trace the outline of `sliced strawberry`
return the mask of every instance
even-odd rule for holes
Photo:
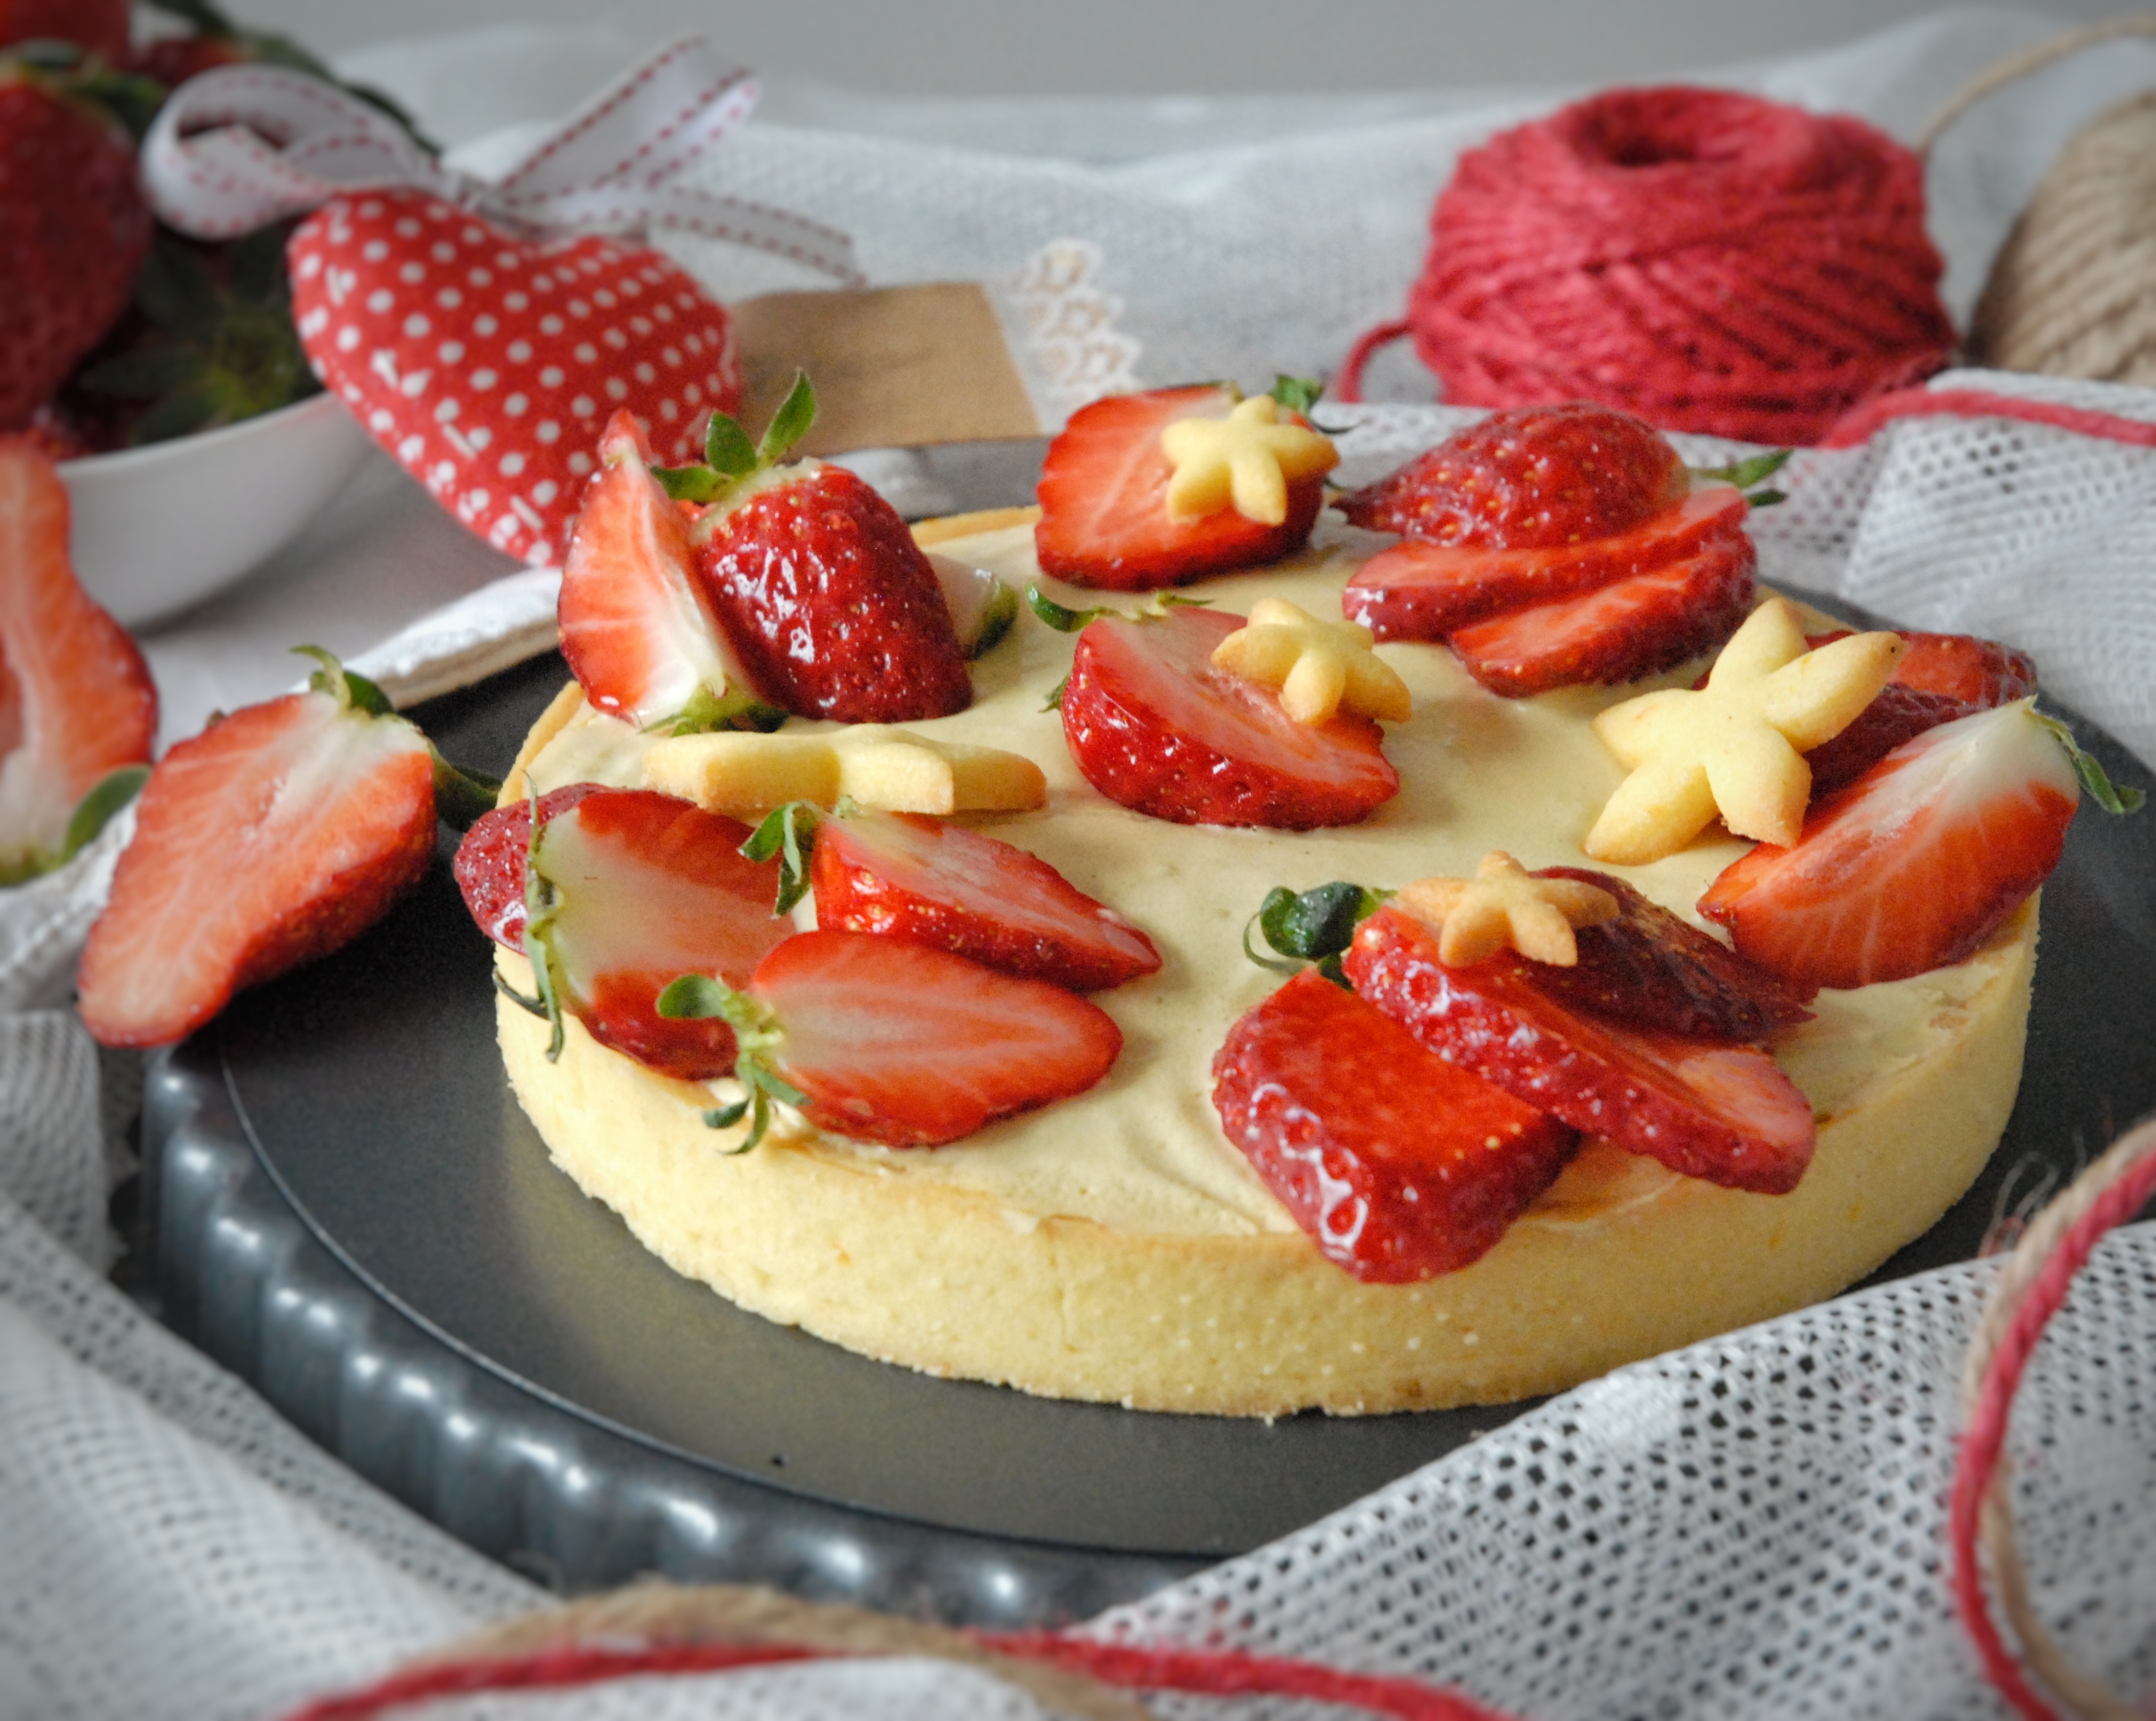
[[[2009,646],[1968,636],[1902,631],[1899,633],[1908,647],[1892,679],[1858,717],[1833,738],[1806,755],[1815,803],[1849,782],[1902,743],[1941,724],[2027,696],[2036,690],[2035,665],[2027,654]],[[1842,636],[1834,633],[1810,638],[1814,649]]]
[[[1594,402],[1575,402],[1498,411],[1455,434],[1390,475],[1345,498],[1337,505],[1352,523],[1437,544],[1536,548],[1569,545],[1629,531],[1682,501],[1689,481],[1680,458],[1660,433],[1640,419]]]
[[[777,1037],[767,1055],[779,1076],[803,1095],[802,1111],[819,1129],[898,1147],[936,1145],[970,1135],[994,1119],[1083,1092],[1104,1076],[1122,1048],[1121,1031],[1100,1007],[1057,986],[1003,974],[911,940],[820,929],[788,939],[759,963],[744,991],[774,1018]]]
[[[935,571],[896,512],[869,485],[843,468],[811,463],[767,478],[739,499],[710,510],[694,527],[697,575],[754,684],[775,702],[798,715],[854,723],[904,722],[951,715],[969,704],[973,689],[965,658]]]
[[[676,718],[725,697],[752,693],[695,572],[689,520],[651,474],[651,450],[637,421],[625,411],[615,412],[598,447],[603,469],[586,492],[565,561],[559,602],[561,650],[593,706],[641,729]]]
[[[79,1012],[94,1036],[109,1046],[146,1047],[174,1041],[209,1021],[234,993],[341,946],[385,913],[397,895],[424,873],[433,854],[436,824],[432,755],[424,736],[406,720],[372,715],[339,691],[320,688],[239,710],[168,750],[141,793],[134,838],[120,859],[107,904],[90,933],[79,972]]]
[[[1235,1023],[1214,1063],[1214,1104],[1227,1135],[1328,1259],[1367,1283],[1404,1283],[1453,1271],[1475,1262],[1557,1177],[1578,1144],[1576,1131],[1424,1048],[1409,1032],[1352,992],[1306,969]]]
[[[1573,1007],[1608,1020],[1705,1041],[1755,1042],[1811,1017],[1808,1005],[1816,989],[1784,980],[1741,956],[1711,936],[1650,901],[1624,880],[1596,870],[1558,867],[1539,870],[1534,876],[1571,879],[1595,886],[1615,898],[1620,908],[1616,919],[1574,930],[1578,961],[1571,968],[1535,963],[1530,970],[1541,990]]]
[[[1204,609],[1176,608],[1160,617],[1132,620],[1104,616],[1081,633],[1060,705],[1067,745],[1081,771],[1100,793],[1137,811],[1173,822],[1303,829],[1355,822],[1398,791],[1399,776],[1383,755],[1377,724],[1345,713],[1322,724],[1301,725],[1287,717],[1273,690],[1214,668],[1210,655],[1221,639],[1244,624],[1242,617]]]
[[[453,860],[453,873],[475,924],[495,941],[521,954],[527,918],[527,870],[532,814],[529,802],[516,802],[483,814],[467,831]],[[538,798],[538,812],[542,826],[602,786],[588,781],[559,787]]]
[[[1454,632],[1448,641],[1454,653],[1480,684],[1506,697],[1520,697],[1573,684],[1624,683],[1669,668],[1725,642],[1753,606],[1756,556],[1749,540],[1740,532],[1713,539],[1694,554],[1647,573],[1631,576],[1584,595],[1537,606]]]
[[[737,852],[750,832],[738,822],[653,791],[588,787],[572,803],[543,817],[536,862],[552,899],[539,931],[556,996],[597,1040],[668,1076],[706,1080],[732,1070],[737,1048],[725,1022],[663,1018],[654,1007],[660,992],[682,972],[706,973],[739,985],[764,955],[794,930],[791,922],[773,914],[777,863],[750,862]],[[522,861],[504,839],[514,826],[506,819],[473,850],[474,871],[482,853],[491,854],[499,870],[483,901],[506,896],[508,868]]]
[[[903,935],[952,951],[989,968],[1040,979],[1081,991],[1111,987],[1160,968],[1160,958],[1149,938],[1122,916],[1071,886],[1051,865],[1009,843],[931,817],[861,811],[823,820],[818,827],[811,869],[819,926]]]
[[[1546,547],[1506,548],[1407,540],[1373,556],[1348,581],[1341,606],[1346,617],[1370,627],[1378,638],[1435,641],[1469,624],[1594,589],[1697,553],[1711,540],[1719,540],[1739,531],[1748,506],[1734,486],[1712,485],[1695,492],[1679,505],[1620,534]]]
[[[1590,1018],[1539,986],[1537,965],[1504,954],[1468,967],[1450,968],[1439,957],[1436,935],[1412,916],[1385,908],[1362,924],[1344,962],[1357,991],[1437,1054],[1574,1126],[1694,1177],[1759,1193],[1784,1193],[1796,1186],[1812,1155],[1815,1129],[1810,1104],[1766,1053]]]
[[[1903,631],[1901,636],[1909,645],[1895,673],[1894,682],[1916,689],[1960,700],[1973,709],[1994,708],[2030,695],[2038,690],[2036,666],[2028,653],[2004,643],[1966,635]]]
[[[0,885],[44,870],[64,857],[72,816],[85,796],[111,771],[149,760],[157,723],[157,696],[146,662],[130,636],[82,591],[69,561],[69,497],[49,459],[19,438],[0,438]]]
[[[1729,927],[1739,953],[1801,983],[1843,989],[1908,976],[1961,960],[1975,951],[2056,866],[2081,787],[2066,750],[2025,700],[1936,726],[1902,745],[1841,790],[1812,807],[1797,843],[1785,849],[1761,845],[1723,871],[1699,902],[1700,912]]]
[[[1270,561],[1293,552],[1306,541],[1324,499],[1322,475],[1290,483],[1286,520],[1276,525],[1254,520],[1230,509],[1182,523],[1170,518],[1166,497],[1173,469],[1161,445],[1162,431],[1180,418],[1227,417],[1239,397],[1224,387],[1202,386],[1110,397],[1080,409],[1050,444],[1037,490],[1041,513],[1034,534],[1038,561],[1044,572],[1088,587],[1143,591],[1180,584],[1213,573]],[[1298,414],[1288,422],[1307,424]]]

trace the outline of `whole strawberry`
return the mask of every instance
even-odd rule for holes
[[[1626,413],[1585,402],[1500,411],[1452,436],[1393,474],[1342,500],[1341,511],[1358,525],[1439,544],[1534,549],[1576,543],[1627,531],[1683,500],[1690,480],[1676,451],[1653,427]]]
[[[846,469],[812,461],[778,465],[814,422],[814,395],[803,376],[756,445],[731,417],[714,412],[706,438],[707,464],[660,472],[675,498],[707,506],[692,529],[697,578],[755,687],[765,699],[797,715],[853,723],[895,723],[947,715],[967,708],[973,692],[966,658],[936,571],[899,515],[874,489]]]
[[[23,428],[126,310],[152,232],[151,217],[136,187],[135,150],[125,130],[98,108],[67,93],[64,81],[16,61],[0,61],[0,432]]]
[[[128,0],[0,0],[0,46],[28,41],[69,42],[116,66],[126,63],[131,50],[131,8]]]

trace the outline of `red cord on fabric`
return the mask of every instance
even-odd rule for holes
[[[1943,364],[1955,336],[1937,291],[1943,265],[1924,229],[1922,161],[1911,151],[1863,122],[1726,91],[1677,86],[1609,91],[1503,133],[1463,155],[1431,212],[1431,246],[1402,320],[1373,330],[1356,343],[1332,384],[1337,398],[1356,402],[1369,355],[1407,332],[1450,404],[1503,407],[1590,399],[1632,412],[1657,426],[1774,445],[1810,444],[1863,398],[1918,382]]]
[[[1979,1554],[1984,1503],[1999,1467],[2013,1403],[2026,1366],[2046,1328],[2066,1301],[2073,1280],[2102,1236],[2128,1221],[2156,1195],[2156,1152],[2148,1152],[2098,1194],[2060,1237],[2017,1307],[1984,1371],[1959,1446],[1950,1496],[1948,1532],[1953,1559],[1953,1587],[1957,1607],[1993,1684],[2027,1721],[2061,1721],[2059,1713],[2028,1682],[2020,1659],[2006,1646],[1990,1613]]]

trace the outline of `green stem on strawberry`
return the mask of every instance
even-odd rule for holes
[[[1244,953],[1254,964],[1289,976],[1312,966],[1335,985],[1348,986],[1340,960],[1362,921],[1378,910],[1394,893],[1337,880],[1298,894],[1281,886],[1272,889],[1245,928],[1242,939]],[[1267,957],[1253,947],[1252,931],[1257,931],[1276,955]]]
[[[742,491],[758,476],[780,464],[812,428],[817,410],[816,397],[805,371],[797,371],[794,382],[760,438],[752,443],[739,423],[726,413],[713,412],[706,433],[704,464],[675,468],[653,466],[653,473],[671,499],[706,505],[719,503]]]
[[[1210,607],[1211,600],[1192,598],[1172,592],[1160,592],[1136,611],[1126,611],[1110,605],[1075,609],[1063,606],[1045,595],[1036,582],[1027,585],[1025,602],[1037,618],[1056,633],[1075,633],[1096,619],[1106,617],[1137,621],[1159,619],[1177,607]],[[1067,675],[1050,691],[1041,709],[1045,711],[1060,711],[1069,679]]]
[[[785,803],[769,812],[738,850],[744,858],[760,863],[781,856],[779,885],[773,909],[774,916],[789,914],[810,889],[809,862],[818,823],[824,814],[810,802],[797,801]]]
[[[1786,500],[1786,493],[1774,488],[1756,488],[1782,469],[1794,453],[1793,448],[1781,448],[1717,467],[1689,469],[1696,479],[1732,484],[1745,494],[1746,500],[1753,510],[1770,506]]]
[[[675,736],[732,730],[767,734],[780,729],[790,714],[783,709],[767,704],[744,688],[734,688],[716,694],[708,687],[700,686],[679,713],[644,727],[644,733]]]
[[[78,804],[71,817],[59,858],[59,863],[65,863],[97,838],[111,819],[134,800],[150,775],[151,767],[145,763],[116,768],[100,781]]]
[[[767,1006],[713,976],[691,974],[677,977],[660,994],[656,1006],[659,1016],[670,1019],[723,1019],[733,1031],[738,1051],[735,1075],[745,1090],[742,1100],[705,1112],[704,1120],[709,1128],[732,1128],[749,1118],[750,1131],[732,1154],[743,1154],[757,1146],[768,1129],[773,1101],[800,1107],[807,1097],[778,1074],[770,1055],[784,1038],[775,1014]]]
[[[2083,788],[2102,810],[2118,817],[2138,812],[2147,801],[2146,792],[2136,787],[2115,786],[2100,762],[2080,746],[2070,726],[2061,720],[2031,708],[2031,715],[2061,742],[2071,761]]]
[[[549,1022],[551,1032],[546,1055],[549,1062],[557,1062],[566,1042],[563,998],[565,986],[552,931],[561,907],[560,891],[541,868],[540,848],[546,822],[541,817],[537,788],[527,778],[526,786],[531,817],[525,875],[526,923],[523,934],[523,950],[533,973],[534,995],[529,999],[505,986],[508,996]]]

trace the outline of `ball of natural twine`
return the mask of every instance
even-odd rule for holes
[[[2054,161],[1996,258],[1973,317],[1964,351],[1969,362],[1993,368],[2156,385],[2156,91],[2108,109],[2074,137]],[[2121,37],[2156,35],[2156,14],[2136,14],[2101,21],[2046,39],[1991,67],[1958,92],[1930,122],[1921,147],[1928,151],[1950,127],[1991,94],[2068,56]]]
[[[1974,315],[1968,342],[1970,358],[1984,366],[2146,385],[2156,384],[2156,92],[2110,108],[2070,141],[2051,165],[1996,259]]]

